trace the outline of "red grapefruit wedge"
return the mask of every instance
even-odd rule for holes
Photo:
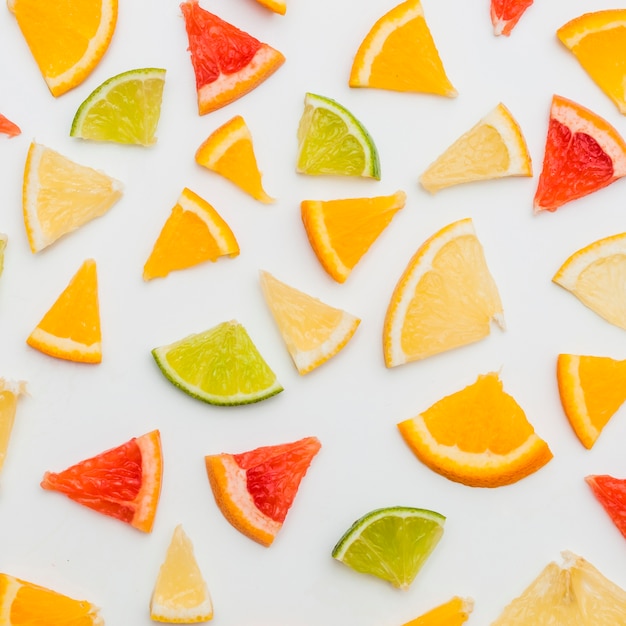
[[[585,477],[585,480],[592,490],[594,495],[603,507],[615,525],[626,539],[626,479],[621,479],[613,477],[609,475],[590,475]]]
[[[491,0],[490,13],[495,35],[502,35],[509,36],[527,8],[533,4],[533,0]]]
[[[18,135],[21,133],[21,129],[14,123],[4,116],[5,115],[0,114],[0,133],[8,135],[8,137],[13,137]]]

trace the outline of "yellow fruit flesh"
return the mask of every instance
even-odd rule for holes
[[[0,470],[2,469],[8,448],[11,433],[13,428],[17,405],[18,396],[26,392],[26,386],[24,382],[14,383],[9,383],[0,378]]]

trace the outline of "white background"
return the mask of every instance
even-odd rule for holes
[[[50,94],[8,9],[0,7],[0,111],[22,128],[22,136],[0,139],[0,230],[10,237],[0,287],[0,376],[28,381],[30,396],[22,399],[0,483],[0,570],[98,604],[107,625],[149,624],[149,596],[174,527],[181,522],[191,539],[214,600],[216,626],[398,626],[455,595],[473,597],[476,606],[468,624],[488,625],[562,549],[581,554],[621,587],[626,587],[626,543],[583,481],[592,472],[625,476],[626,415],[618,412],[590,452],[577,441],[561,409],[554,374],[559,352],[626,357],[626,334],[598,317],[550,279],[568,255],[596,239],[626,230],[624,181],[549,214],[533,215],[532,201],[542,161],[551,97],[556,93],[588,106],[626,134],[626,121],[555,37],[556,28],[581,13],[614,6],[606,1],[538,2],[527,11],[509,38],[493,36],[487,0],[424,0],[424,12],[450,79],[460,93],[456,99],[348,88],[348,77],[354,53],[370,28],[395,2],[348,0],[290,0],[286,16],[275,15],[251,0],[214,0],[200,5],[284,52],[287,60],[275,75],[241,100],[201,118],[197,113],[194,80],[179,3],[174,1],[121,0],[116,34],[102,62],[81,86],[55,100]],[[384,367],[381,345],[383,317],[395,284],[417,247],[440,227],[471,216],[503,300],[507,328],[474,345],[390,370]],[[506,391],[515,397],[555,455],[549,465],[515,485],[489,490],[454,484],[423,466],[403,443],[395,425],[490,371],[499,371]],[[294,440],[312,434],[323,442],[275,543],[267,550],[241,535],[227,523],[215,505],[204,470],[204,456]],[[240,320],[286,390],[263,403],[239,408],[217,408],[192,399],[169,384],[155,365],[149,350],[230,319]],[[38,487],[45,470],[58,470],[158,427],[162,433],[164,461],[163,490],[153,532],[147,535]],[[125,195],[107,214],[34,256],[28,248],[21,213],[21,186],[25,155],[33,139],[83,164],[100,169],[124,183]],[[448,517],[443,538],[407,593],[353,571],[330,558],[334,544],[353,521],[370,510],[394,504],[430,508]],[[459,186],[430,197],[418,184],[419,175],[448,145],[500,102],[505,104],[520,124],[533,159],[534,177]],[[168,70],[156,145],[150,148],[91,143],[68,137],[72,118],[80,103],[104,80],[124,70],[150,66]],[[402,188],[408,201],[342,286],[327,276],[310,248],[300,219],[300,200],[391,194]],[[307,177],[295,174],[296,132],[307,90],[338,100],[365,124],[380,151],[382,181]],[[305,377],[298,376],[262,297],[258,277],[261,268],[297,288],[363,319],[351,342],[336,357]],[[242,254],[144,283],[142,267],[167,216],[185,185],[207,199],[232,227]],[[29,348],[24,341],[86,257],[98,261],[104,361],[95,367],[58,361]],[[266,207],[194,162],[194,151],[212,131],[236,114],[243,114],[253,136],[266,190],[278,200]]]

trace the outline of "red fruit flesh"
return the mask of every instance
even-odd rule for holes
[[[615,525],[626,539],[626,479],[621,479],[606,475],[591,475],[584,478],[592,490],[596,498],[601,504]]]
[[[6,134],[10,137],[15,137],[21,133],[21,129],[14,123],[5,117],[4,115],[0,114],[0,133]]]
[[[491,5],[491,19],[497,34],[508,36],[516,25],[527,8],[533,4],[533,0],[492,0]]]

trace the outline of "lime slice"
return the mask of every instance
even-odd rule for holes
[[[305,105],[298,129],[298,143],[297,172],[312,175],[337,175],[370,177],[380,180],[380,165],[377,149],[370,135],[360,122],[340,104],[328,98],[313,94],[308,92],[305,97]]]
[[[171,344],[153,349],[152,354],[166,378],[176,386],[193,397],[211,404],[227,406],[254,403],[268,398],[284,390],[275,375],[260,354],[242,325],[234,320],[222,323],[206,331],[191,335]]]
[[[417,574],[438,543],[442,535],[445,519],[443,515],[429,510],[407,507],[388,507],[375,510],[363,516],[350,527],[335,546],[332,552],[333,557],[358,572],[373,575],[389,582],[395,587],[407,590]]]
[[[71,127],[70,136],[99,141],[108,141],[125,144],[151,145],[156,142],[156,131],[160,115],[163,90],[166,70],[157,68],[142,68],[124,72],[108,79],[98,87],[82,102],[75,115]]]

